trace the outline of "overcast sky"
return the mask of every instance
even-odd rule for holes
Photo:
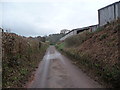
[[[71,30],[77,28],[79,28],[91,25],[98,24],[98,9],[99,9],[114,2],[118,1],[120,0],[1,0],[0,5],[0,27],[4,27],[2,28],[11,30],[11,32],[14,32],[20,35],[27,36],[36,36],[41,35],[39,36],[48,35],[54,33],[59,33],[61,29],[67,29]]]

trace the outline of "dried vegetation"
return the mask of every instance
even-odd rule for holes
[[[66,52],[67,55],[70,56],[75,59],[74,62],[76,64],[84,71],[86,72],[93,78],[99,82],[103,84],[107,87],[120,87],[120,57],[119,52],[120,40],[119,35],[120,37],[120,20],[119,20],[112,22],[102,27],[98,28],[99,29],[95,31],[97,32],[90,33],[88,32],[74,36],[71,37],[65,40],[64,45],[63,42],[60,43],[56,46],[61,50],[65,52]],[[60,46],[62,46],[62,47],[61,49]],[[62,45],[63,45],[65,46],[63,47]]]
[[[3,35],[2,45],[3,51],[2,59],[3,71],[3,87],[23,87],[23,86],[30,76],[31,75],[31,71],[32,73],[38,65],[43,56],[48,45],[45,43],[38,40],[40,39],[36,38],[28,37],[30,38],[19,36],[13,33],[8,33],[4,32]]]

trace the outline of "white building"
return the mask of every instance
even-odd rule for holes
[[[69,37],[73,35],[76,35],[77,33],[77,31],[75,30],[70,30],[72,31],[68,32],[65,36],[60,39],[60,41],[62,41]]]

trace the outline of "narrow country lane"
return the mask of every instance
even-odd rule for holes
[[[70,60],[57,51],[54,46],[50,46],[47,50],[47,51],[43,59],[40,63],[38,68],[35,74],[34,78],[27,86],[27,88],[101,88],[102,86],[98,84],[98,83],[91,79],[77,67],[76,66],[72,64],[71,60]]]

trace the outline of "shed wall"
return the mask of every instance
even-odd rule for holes
[[[64,36],[65,37],[63,37],[59,40],[62,41],[69,37],[77,34],[77,32],[78,31],[74,30],[72,31]]]
[[[98,10],[99,18],[99,25],[102,26],[108,23],[109,22],[110,22],[119,18],[120,18],[120,2],[116,2],[118,3],[115,3],[106,7],[102,8],[103,9]]]
[[[99,25],[96,25],[91,27],[92,31],[93,32],[97,30],[98,26]]]

